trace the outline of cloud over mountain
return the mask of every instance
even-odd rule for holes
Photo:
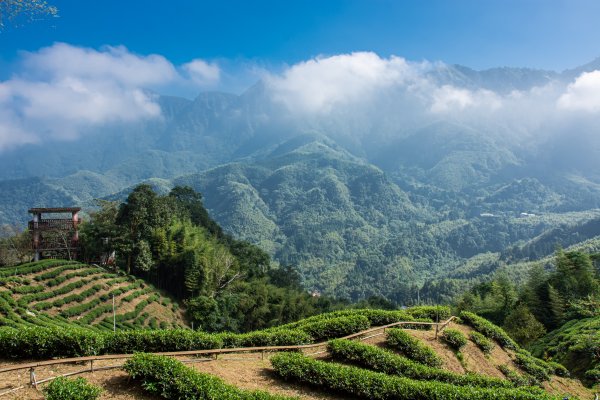
[[[114,122],[131,122],[151,118],[160,118],[161,110],[150,90],[159,90],[168,86],[190,84],[200,89],[207,83],[216,83],[219,78],[219,67],[215,64],[209,64],[201,60],[195,60],[178,68],[161,55],[142,56],[129,52],[125,47],[105,47],[99,50],[77,47],[63,43],[57,43],[52,46],[30,53],[22,53],[19,72],[7,80],[0,82],[0,150],[26,143],[37,142],[47,138],[70,139],[76,137],[91,126]]]
[[[262,71],[268,100],[277,105],[278,116],[308,123],[312,127],[327,127],[323,133],[366,136],[376,132],[388,136],[401,129],[420,126],[434,120],[445,119],[485,131],[524,137],[546,130],[557,121],[564,125],[586,113],[585,120],[596,121],[600,116],[600,71],[583,72],[574,79],[542,71],[510,69],[498,69],[480,72],[438,62],[411,62],[397,56],[383,57],[371,52],[356,52],[329,56],[320,56],[285,67],[280,72]],[[253,66],[223,70],[220,64],[199,59],[177,66],[161,55],[137,55],[120,46],[92,49],[58,43],[35,52],[22,53],[18,72],[9,79],[0,82],[0,150],[47,139],[73,139],[91,128],[107,123],[133,122],[161,118],[161,111],[154,93],[168,94],[183,89],[199,92],[208,88],[217,89],[235,74],[242,76]],[[519,88],[510,87],[517,79]],[[525,82],[528,76],[533,77],[530,83]],[[247,76],[256,76],[255,70]]]

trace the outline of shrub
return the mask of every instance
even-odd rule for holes
[[[135,330],[119,331],[115,333],[103,333],[105,345],[103,352],[108,353],[160,352],[179,351],[202,349],[210,349],[221,348],[223,343],[219,336],[188,330],[181,329],[177,330]]]
[[[395,354],[387,350],[355,341],[335,339],[328,343],[328,349],[334,360],[349,363],[353,363],[362,367],[392,375],[396,375],[418,380],[432,380],[450,383],[461,386],[494,387],[500,387],[509,388],[514,386],[511,382],[478,374],[471,374],[463,375],[437,368],[433,368],[413,361]]]
[[[104,339],[101,335],[82,329],[76,329],[29,327],[19,329],[9,328],[0,328],[0,353],[15,358],[49,358],[58,356],[63,357],[75,357],[101,354],[100,353],[104,345]]]
[[[124,370],[135,380],[141,381],[144,388],[150,392],[169,399],[202,399],[271,400],[283,400],[291,398],[277,395],[273,395],[263,391],[251,391],[243,390],[227,384],[217,377],[198,372],[176,360],[166,357],[140,353],[136,355],[125,363]]]
[[[264,331],[251,332],[243,334],[229,333],[222,333],[218,335],[223,342],[223,347],[230,348],[264,346],[273,346],[296,345],[308,344],[312,342],[311,336],[307,333],[301,330],[282,329],[282,330],[262,332]]]
[[[537,380],[529,375],[522,375],[515,371],[511,370],[508,366],[504,365],[499,365],[498,367],[503,374],[516,386],[531,386],[539,384]]]
[[[460,350],[464,346],[466,345],[468,341],[464,334],[460,331],[455,329],[445,329],[442,333],[441,338],[442,336],[443,341],[447,343],[450,347],[456,350]]]
[[[531,356],[524,353],[515,353],[515,363],[521,367],[524,371],[531,375],[537,380],[541,382],[549,379],[550,368],[541,364],[544,361],[538,360]]]
[[[414,338],[404,331],[400,329],[388,329],[387,334],[386,343],[391,347],[399,351],[409,358],[426,365],[433,367],[439,367],[442,365],[442,361],[432,349],[419,341],[418,339]]]
[[[369,320],[365,316],[355,315],[356,316],[340,317],[322,321],[317,321],[300,325],[297,329],[305,332],[311,336],[313,340],[317,342],[333,338],[337,338],[349,335],[369,328],[370,326]]]
[[[591,369],[585,372],[585,378],[595,383],[600,383],[600,366],[595,367],[597,368]]]
[[[36,293],[40,292],[44,290],[44,286],[40,285],[33,286],[29,285],[25,285],[27,286],[19,286],[12,289],[13,294],[14,293],[21,294],[29,294]]]
[[[483,318],[471,312],[463,311],[460,315],[461,319],[467,324],[488,338],[497,340],[502,347],[507,349],[518,350],[519,347],[515,341],[501,328],[495,325]]]
[[[516,388],[480,388],[468,386],[459,386],[433,381],[418,381],[407,378],[392,376],[355,367],[329,363],[312,359],[297,353],[278,353],[270,359],[276,373],[284,379],[310,384],[348,395],[376,400],[383,399],[396,399],[425,400],[434,399],[509,400],[549,400],[553,397],[539,391],[533,392]]]
[[[486,354],[490,354],[494,347],[494,343],[490,340],[486,338],[483,334],[474,331],[470,333],[470,339]]]
[[[98,398],[101,392],[100,388],[87,382],[84,378],[69,379],[64,377],[59,377],[54,380],[44,389],[45,397],[48,400],[94,400]]]
[[[547,361],[546,363],[551,369],[553,374],[563,377],[567,377],[571,376],[569,371],[566,367],[559,363],[551,361]]]
[[[451,311],[450,307],[446,306],[417,306],[406,309],[406,312],[410,315],[415,318],[422,319],[429,319],[436,322],[446,320],[451,317]]]

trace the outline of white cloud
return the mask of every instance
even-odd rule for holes
[[[157,55],[140,56],[132,53],[122,46],[115,47],[105,46],[99,51],[94,49],[77,47],[63,43],[57,43],[52,46],[41,49],[37,52],[23,52],[23,65],[27,73],[46,78],[60,79],[74,77],[82,79],[111,81],[118,84],[130,87],[162,84],[172,81],[178,77],[175,67],[163,56]]]
[[[468,106],[473,105],[474,101],[471,91],[454,87],[449,85],[445,85],[434,90],[433,95],[433,103],[431,107],[431,111],[437,113],[443,113],[455,109],[461,110]]]
[[[328,57],[320,57],[293,65],[278,75],[271,74],[265,77],[273,99],[286,105],[290,111],[324,115],[360,104],[366,109],[374,103],[383,106],[382,102],[395,103],[404,107],[409,103],[414,110],[413,105],[420,105],[422,113],[432,112],[437,114],[485,110],[494,111],[502,107],[502,99],[492,91],[480,89],[471,90],[450,85],[436,85],[426,74],[436,68],[444,67],[442,63],[432,64],[427,62],[417,63],[410,63],[399,57],[382,58],[372,52],[359,52]],[[387,105],[383,107],[389,109]]]
[[[285,71],[280,76],[274,75],[267,76],[266,81],[272,92],[275,100],[282,102],[293,110],[327,113],[337,106],[367,99],[378,90],[397,85],[410,78],[413,74],[413,69],[404,59],[397,57],[384,59],[371,52],[358,52],[328,57],[320,57],[296,64]]]
[[[218,65],[214,63],[209,63],[200,59],[196,59],[183,65],[182,69],[189,75],[190,79],[200,86],[211,86],[217,84],[220,80],[221,71]]]
[[[468,108],[477,109],[482,109],[490,111],[494,111],[502,107],[502,101],[498,95],[491,91],[482,89],[474,91],[462,88],[458,88],[450,85],[444,85],[435,89],[431,92],[432,100],[432,104],[430,108],[431,112],[440,114],[445,113],[463,111]]]
[[[558,100],[557,104],[559,109],[592,112],[600,112],[600,71],[595,71],[581,74],[573,83],[568,86],[566,91]]]
[[[38,142],[48,138],[61,139],[78,137],[90,127],[113,122],[130,122],[161,117],[161,111],[155,96],[147,89],[158,90],[171,86],[191,86],[199,89],[206,82],[217,83],[219,78],[219,67],[197,59],[183,66],[189,77],[180,74],[177,67],[161,55],[150,55],[144,56],[131,53],[124,47],[105,47],[99,50],[78,47],[63,43],[58,43],[35,52],[24,52],[21,56],[21,67],[18,73],[10,79],[0,83],[0,150],[26,143]]]

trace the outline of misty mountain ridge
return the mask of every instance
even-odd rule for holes
[[[24,223],[29,206],[91,205],[94,198],[123,199],[135,184],[146,181],[162,194],[175,185],[188,185],[201,192],[212,216],[229,232],[269,251],[279,263],[296,265],[308,288],[353,299],[379,295],[405,303],[413,295],[411,285],[445,275],[479,253],[499,252],[528,241],[546,233],[595,220],[600,203],[600,137],[590,123],[583,121],[579,127],[541,122],[515,130],[518,120],[504,122],[493,102],[498,100],[510,112],[515,90],[530,93],[534,101],[538,88],[568,87],[576,76],[600,68],[597,61],[563,73],[517,68],[499,68],[477,71],[462,66],[435,65],[414,81],[422,83],[419,90],[431,88],[433,103],[415,103],[410,86],[385,88],[375,99],[368,92],[350,104],[341,99],[328,112],[296,110],[273,94],[272,83],[261,81],[240,95],[215,92],[204,92],[192,100],[171,96],[157,97],[162,113],[158,119],[96,127],[73,140],[32,144],[4,152],[0,160],[0,186],[3,195],[0,223]],[[479,100],[491,102],[488,109],[478,112]],[[552,246],[544,245],[538,256]]]

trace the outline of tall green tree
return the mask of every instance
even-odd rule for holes
[[[537,320],[525,304],[520,304],[509,313],[504,323],[504,327],[513,339],[523,346],[527,346],[528,345],[545,334],[546,332],[544,325]]]

